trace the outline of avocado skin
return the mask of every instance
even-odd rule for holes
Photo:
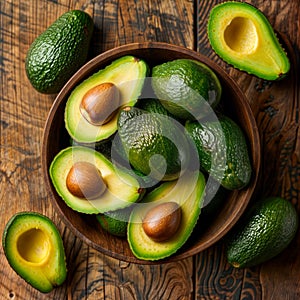
[[[119,115],[118,124],[118,132],[123,146],[129,161],[135,169],[148,176],[153,170],[153,178],[167,181],[177,179],[180,174],[181,170],[185,168],[188,162],[190,153],[188,149],[188,143],[183,132],[174,119],[168,116],[156,113],[151,113],[135,107],[122,109]],[[165,161],[157,160],[154,164],[151,160],[156,154],[163,157]],[[164,162],[166,165],[166,169],[164,173]]]
[[[58,93],[63,86],[67,81],[85,62],[87,58],[91,38],[93,31],[93,19],[86,13],[79,10],[72,10],[65,13],[59,18],[34,40],[29,49],[25,61],[25,68],[27,76],[33,87],[38,91],[42,93],[49,94]]]
[[[67,272],[66,259],[64,247],[62,239],[58,230],[52,221],[47,217],[39,213],[35,212],[23,211],[25,212],[19,212],[13,215],[7,223],[4,229],[2,237],[2,244],[5,255],[9,263],[13,270],[29,284],[36,289],[43,293],[48,293],[52,291],[54,287],[61,285],[65,280],[67,276]],[[55,257],[58,261],[59,266],[53,266],[53,270],[56,270],[56,276],[48,278],[47,282],[43,282],[45,275],[42,279],[37,276],[28,275],[34,268],[33,266],[27,267],[30,268],[26,270],[26,265],[24,268],[21,264],[22,260],[16,260],[15,254],[10,251],[13,240],[13,236],[10,235],[10,231],[12,227],[17,226],[23,222],[25,228],[29,226],[28,221],[31,219],[39,220],[40,224],[47,224],[51,229],[53,237],[52,238],[55,242],[57,246],[56,250]],[[35,230],[35,227],[31,228]]]
[[[203,63],[190,59],[177,59],[175,60],[166,62],[160,65],[156,65],[152,70],[152,87],[156,96],[157,96],[161,103],[171,114],[180,119],[190,119],[188,120],[200,119],[211,113],[212,109],[216,107],[220,100],[222,89],[219,79],[212,69]]]
[[[175,118],[161,103],[158,99],[154,98],[151,98],[147,99],[142,99],[134,106],[140,109],[144,110],[151,113],[156,113],[161,114]]]
[[[298,228],[298,215],[293,205],[288,201],[279,197],[268,197],[254,204],[250,210],[242,218],[237,224],[235,228],[228,235],[226,245],[226,256],[229,263],[238,268],[249,267],[257,265],[266,261],[276,256],[287,247],[294,237]]]
[[[251,177],[252,169],[246,141],[244,134],[238,125],[231,119],[222,114],[219,119],[201,123],[199,122],[186,122],[185,127],[187,133],[194,142],[197,149],[201,168],[221,183],[222,186],[230,190],[240,189],[246,186],[249,182]]]

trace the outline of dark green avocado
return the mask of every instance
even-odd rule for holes
[[[20,276],[33,287],[42,292],[47,293],[53,290],[57,286],[61,285],[65,281],[67,274],[64,246],[59,232],[53,222],[45,216],[34,212],[20,212],[11,217],[5,227],[2,238],[2,243],[5,255],[10,265],[19,276]]]
[[[206,172],[207,172],[220,183],[224,187],[229,190],[240,189],[246,186],[250,181],[252,170],[247,142],[243,132],[236,122],[224,115],[222,115],[217,119],[204,122],[186,122],[185,128],[187,133],[193,141],[197,149],[201,168]]]
[[[39,92],[49,94],[58,93],[63,86],[67,81],[86,61],[93,31],[93,19],[86,13],[79,10],[72,10],[65,13],[59,18],[47,29],[36,38],[31,45],[27,53],[25,61],[25,67],[27,76],[33,87]]]
[[[268,197],[254,204],[249,210],[241,219],[229,234],[226,243],[226,255],[228,262],[237,268],[249,267],[257,265],[266,261],[274,257],[284,250],[290,243],[296,234],[298,227],[298,215],[296,210],[292,203],[280,197]]]
[[[189,144],[184,132],[179,123],[169,116],[157,113],[151,113],[135,107],[125,107],[120,113],[118,121],[118,133],[123,146],[130,163],[135,169],[141,172],[145,175],[152,177],[158,180],[173,180],[179,177],[182,170],[186,168],[188,164],[190,155]]]
[[[152,86],[155,94],[162,104],[170,113],[178,118],[188,120],[200,119],[211,113],[211,112],[218,104],[220,100],[222,89],[219,79],[212,69],[203,63],[190,59],[175,59],[153,67],[152,72]]]

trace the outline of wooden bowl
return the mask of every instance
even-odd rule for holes
[[[206,57],[194,51],[178,46],[162,43],[149,42],[124,45],[101,54],[90,61],[85,65],[70,79],[57,96],[50,111],[44,128],[42,152],[42,162],[43,174],[52,203],[68,228],[77,236],[90,246],[103,253],[117,259],[134,263],[153,264],[175,261],[189,257],[202,251],[217,242],[233,227],[244,211],[253,193],[258,176],[260,161],[260,147],[258,129],[254,118],[245,96],[233,80],[217,65]],[[250,184],[242,190],[230,192],[227,198],[215,215],[203,224],[200,217],[200,226],[196,227],[188,241],[177,253],[166,259],[154,262],[139,260],[132,253],[126,239],[112,236],[101,228],[95,217],[75,212],[58,196],[49,176],[48,169],[55,155],[62,149],[69,145],[69,137],[65,129],[64,120],[64,111],[66,102],[72,90],[85,79],[114,60],[125,55],[132,55],[146,60],[149,66],[180,58],[194,59],[204,63],[214,70],[221,82],[223,90],[222,101],[226,111],[243,129],[249,144],[253,172]]]

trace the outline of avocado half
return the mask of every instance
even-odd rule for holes
[[[124,208],[139,200],[143,195],[144,190],[136,179],[124,170],[118,169],[104,156],[98,152],[90,148],[81,146],[73,146],[60,151],[52,161],[49,171],[52,182],[57,192],[70,208],[76,211],[88,214],[96,214],[114,210]],[[89,200],[75,196],[67,189],[66,181],[68,174],[75,162],[87,162],[93,164],[100,171],[107,186],[105,192],[95,199]]]
[[[124,56],[114,61],[105,68],[100,70],[88,78],[76,87],[70,95],[66,104],[65,113],[65,126],[70,136],[76,141],[82,143],[92,143],[107,139],[117,131],[117,125],[118,113],[115,113],[114,117],[107,123],[100,125],[94,125],[88,122],[82,115],[80,111],[81,102],[85,94],[97,85],[104,83],[111,83],[115,85],[119,92],[121,98],[119,108],[120,109],[124,106],[131,106],[135,104],[138,98],[141,93],[145,78],[148,72],[148,66],[144,61],[133,56]]]
[[[5,255],[10,265],[19,276],[20,276],[33,287],[44,293],[52,291],[54,287],[61,285],[65,281],[67,274],[64,246],[59,232],[53,222],[47,217],[38,213],[32,212],[21,212],[14,215],[8,222],[4,230],[2,238],[2,242]]]
[[[281,46],[271,25],[266,17],[260,10],[249,4],[240,2],[228,1],[215,6],[211,11],[208,22],[208,37],[213,50],[226,62],[241,70],[266,80],[274,80],[282,78],[287,74],[290,68],[290,62],[284,50]]]
[[[165,182],[145,196],[142,202],[137,204],[134,208],[130,216],[128,227],[127,236],[130,247],[134,255],[140,259],[153,261],[165,258],[177,252],[185,243],[191,234],[196,224],[199,217],[203,200],[205,185],[205,179],[203,174],[199,171],[188,171],[177,180],[169,182]],[[150,208],[164,202],[175,202],[179,204],[182,213],[180,226],[174,236],[167,240],[162,242],[157,242],[147,236],[142,226],[144,218]]]

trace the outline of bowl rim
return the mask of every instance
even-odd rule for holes
[[[123,45],[110,49],[94,57],[85,64],[70,78],[57,95],[48,113],[43,131],[41,153],[42,175],[44,179],[51,203],[62,219],[65,225],[70,229],[73,234],[88,245],[100,252],[113,258],[132,263],[147,264],[159,264],[178,261],[192,256],[199,253],[208,248],[225,236],[236,223],[246,209],[255,190],[259,174],[261,162],[260,147],[260,139],[257,124],[246,96],[236,82],[215,62],[208,57],[192,49],[163,42],[138,42]],[[255,144],[258,154],[252,158],[252,162],[256,167],[253,171],[253,175],[251,179],[251,186],[248,187],[245,193],[245,198],[247,195],[247,201],[244,201],[244,205],[239,210],[235,210],[230,216],[230,220],[226,224],[214,237],[197,247],[194,247],[184,252],[176,253],[165,259],[154,261],[142,260],[135,257],[130,257],[101,247],[83,235],[71,222],[66,216],[57,202],[54,193],[48,170],[47,152],[50,144],[47,138],[49,136],[51,124],[57,110],[63,101],[66,101],[66,97],[70,92],[70,88],[80,75],[93,68],[101,61],[101,63],[106,60],[111,62],[111,57],[130,50],[138,50],[142,49],[155,49],[173,51],[179,52],[203,62],[214,69],[221,76],[223,81],[234,87],[236,93],[245,107],[250,122],[253,126],[252,130],[253,134],[251,143]],[[238,191],[233,191],[233,193],[238,193]]]

